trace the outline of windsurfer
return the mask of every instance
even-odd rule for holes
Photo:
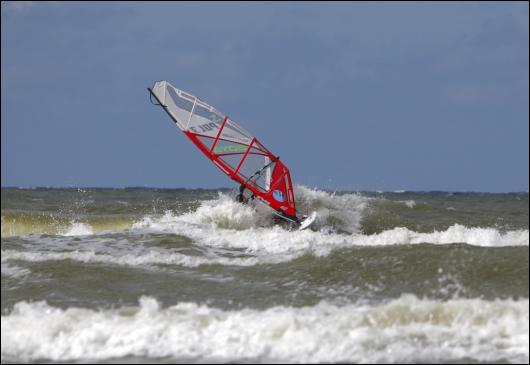
[[[246,187],[244,184],[241,184],[239,189],[239,193],[236,197],[236,201],[241,203],[243,204],[247,204],[248,202],[248,198],[246,198],[244,194],[244,189],[245,191]]]

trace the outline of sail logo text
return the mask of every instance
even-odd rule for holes
[[[215,124],[217,123],[210,122],[212,123],[203,124],[193,127],[188,128],[193,132],[196,133],[201,133],[210,131],[215,129],[219,129],[218,125]]]

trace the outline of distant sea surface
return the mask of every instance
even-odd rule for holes
[[[310,230],[300,231],[274,225],[268,211],[235,203],[230,190],[176,189],[105,189],[1,188],[1,362],[96,362],[103,363],[242,362],[335,363],[340,362],[391,363],[529,363],[529,201],[527,192],[502,194],[431,192],[332,192],[296,186],[297,209],[305,215],[315,210],[319,215]]]

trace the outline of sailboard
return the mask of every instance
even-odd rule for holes
[[[283,163],[280,158],[269,150],[254,136],[241,127],[229,117],[199,98],[189,93],[176,88],[166,81],[156,81],[152,88],[148,88],[151,98],[156,98],[156,104],[161,106],[174,122],[204,155],[209,159],[224,173],[235,181],[246,186],[256,198],[273,209],[275,214],[288,221],[301,225],[301,221],[297,216],[294,193],[289,169]]]

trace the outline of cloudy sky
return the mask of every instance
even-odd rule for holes
[[[290,167],[294,183],[325,189],[372,190],[529,191],[529,14],[527,2],[415,3],[275,3],[121,3],[1,2],[1,186],[76,186],[229,187],[232,183],[195,148],[160,109],[150,104],[146,88],[161,78],[208,101],[255,135]]]

